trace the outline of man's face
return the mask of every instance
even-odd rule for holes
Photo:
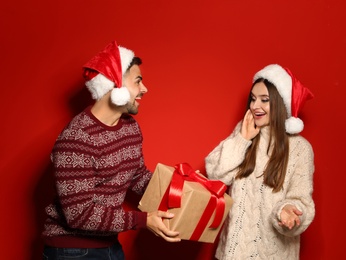
[[[126,72],[123,78],[123,85],[126,86],[130,93],[130,100],[125,106],[126,109],[129,114],[133,114],[134,115],[138,113],[139,102],[144,94],[148,91],[147,89],[142,82],[142,77],[140,69],[138,65],[133,65],[130,69],[130,70]]]

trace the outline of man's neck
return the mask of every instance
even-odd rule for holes
[[[91,113],[99,120],[104,124],[110,126],[116,126],[123,112],[122,111],[122,107],[118,107],[114,105],[110,104],[110,102],[108,98],[107,100],[105,96],[99,100],[95,102],[91,109]]]

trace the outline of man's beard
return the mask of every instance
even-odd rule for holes
[[[126,107],[128,114],[134,115],[138,114],[138,107],[136,107],[135,102],[135,101],[132,103],[128,102],[126,105]]]

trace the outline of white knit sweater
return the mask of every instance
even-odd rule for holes
[[[260,143],[258,148],[255,170],[249,177],[235,180],[236,169],[244,159],[245,153],[251,142],[243,138],[240,133],[240,122],[233,133],[219,144],[206,158],[206,170],[210,179],[219,179],[227,185],[231,185],[230,194],[234,200],[234,203],[222,231],[216,253],[216,257],[223,260],[230,259],[244,260],[249,259],[273,259],[284,260],[299,259],[300,235],[311,223],[315,214],[315,208],[312,196],[313,186],[314,156],[312,148],[308,141],[301,136],[293,136],[289,138],[289,158],[285,181],[281,191],[273,193],[271,188],[263,184],[263,172],[268,160],[267,149],[269,141],[269,127],[262,128],[260,134]],[[292,204],[302,211],[301,225],[290,230],[278,225],[278,217],[282,209],[287,204]]]

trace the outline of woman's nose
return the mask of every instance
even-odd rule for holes
[[[259,108],[260,106],[260,101],[257,99],[258,100],[254,100],[252,103],[252,107],[255,108]]]

